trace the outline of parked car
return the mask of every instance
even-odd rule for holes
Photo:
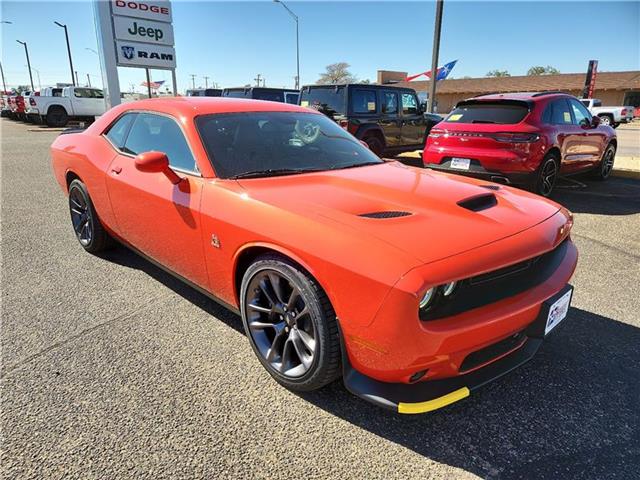
[[[545,92],[537,93],[494,94],[477,97],[460,102],[444,121],[430,132],[423,154],[424,166],[442,171],[484,178],[498,183],[513,184],[529,188],[543,196],[550,196],[559,176],[591,171],[596,178],[604,180],[609,176],[613,167],[617,145],[616,133],[610,126],[602,125],[599,117],[591,115],[584,105],[574,97],[566,94]]]
[[[199,96],[218,97],[222,96],[222,89],[208,88],[203,89],[190,89],[186,91],[186,96]]]
[[[9,106],[10,112],[9,117],[14,120],[19,120],[23,121],[26,120],[25,105],[23,96],[19,94],[16,94],[9,97]]]
[[[580,99],[583,105],[589,110],[592,115],[600,117],[602,124],[611,126],[616,129],[621,123],[629,123],[633,121],[634,113],[634,108],[631,106],[602,106],[602,102],[598,99]]]
[[[29,101],[29,115],[33,118],[39,118],[39,122],[44,123],[50,127],[64,127],[71,119],[84,121],[90,123],[94,121],[96,116],[100,116],[107,110],[102,89],[83,87],[71,87],[64,87],[60,96],[42,96],[33,98],[33,102]]]
[[[113,237],[240,314],[249,342],[262,365],[280,383],[296,391],[316,390],[341,376],[349,390],[366,400],[400,413],[420,413],[451,404],[530,359],[568,311],[573,289],[568,283],[577,263],[577,252],[570,236],[573,216],[562,206],[532,194],[502,186],[489,189],[484,181],[429,172],[377,157],[354,137],[321,113],[285,103],[194,98],[141,100],[113,108],[83,132],[58,135],[51,148],[54,176],[68,197],[71,224],[81,247],[94,254],[107,248]]]
[[[42,117],[37,107],[38,103],[35,98],[30,96],[28,97],[25,96],[25,113],[28,121],[35,123],[42,123]],[[43,105],[50,100],[48,97],[61,97],[63,88],[59,87],[48,87],[40,92],[39,96],[41,99],[40,104]]]
[[[241,98],[261,100],[280,102],[292,104],[298,104],[299,91],[290,89],[269,88],[263,87],[238,87],[236,88],[224,88],[222,95],[224,97]]]
[[[357,84],[345,84],[343,85],[318,85],[304,86],[301,91],[300,105],[318,110],[326,115],[359,139],[365,142],[374,153],[379,156],[396,154],[421,148],[431,128],[443,119],[439,115],[426,114],[414,89],[385,85]]]
[[[10,94],[11,93],[7,92],[3,94],[1,98],[0,111],[1,118],[2,117],[9,117],[11,112],[11,111],[9,104],[9,100]]]

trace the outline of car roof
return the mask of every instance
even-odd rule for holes
[[[534,101],[538,98],[544,97],[545,98],[561,96],[571,96],[567,93],[558,91],[542,91],[540,92],[525,92],[503,93],[494,93],[471,97],[475,100],[515,100]]]
[[[362,83],[346,83],[344,84],[337,84],[315,85],[306,85],[302,87],[302,90],[306,89],[325,88],[348,87],[361,87],[365,89],[369,89],[373,88],[380,89],[390,89],[407,90],[416,91],[413,88],[405,86],[401,86],[393,84],[378,84],[368,83],[370,84]]]
[[[147,110],[167,113],[176,116],[194,117],[199,115],[229,113],[258,112],[298,112],[322,114],[314,110],[286,103],[260,100],[232,98],[228,97],[166,97],[160,98],[146,99],[122,104],[123,110]]]

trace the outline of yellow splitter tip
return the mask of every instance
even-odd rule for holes
[[[459,389],[440,397],[428,401],[416,403],[406,403],[400,402],[398,405],[398,413],[405,414],[416,414],[423,413],[439,409],[469,396],[471,391],[466,387],[463,387]]]

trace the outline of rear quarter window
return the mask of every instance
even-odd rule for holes
[[[472,123],[505,124],[515,124],[519,123],[526,117],[529,112],[528,106],[524,105],[499,102],[483,102],[479,103],[462,105],[454,109],[445,120],[446,122],[467,124]]]
[[[304,89],[301,94],[300,99],[300,105],[304,107],[311,107],[327,115],[332,116],[335,114],[345,114],[345,88],[341,86],[339,87],[325,87]]]

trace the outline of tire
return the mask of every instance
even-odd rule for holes
[[[604,115],[600,115],[601,123],[603,125],[612,126],[613,128],[614,122],[613,116],[606,114],[602,114]]]
[[[340,343],[336,316],[328,298],[316,281],[298,265],[284,257],[274,254],[260,256],[246,271],[242,280],[240,298],[242,320],[246,334],[257,357],[272,377],[283,386],[294,391],[310,391],[318,389],[334,381],[341,373],[341,362]]]
[[[609,144],[605,150],[599,163],[597,167],[593,170],[592,177],[598,180],[603,181],[609,178],[614,165],[616,150],[615,146],[613,144]]]
[[[550,196],[557,181],[559,173],[559,160],[555,154],[547,154],[544,158],[539,167],[536,175],[532,190],[539,195],[546,197]]]
[[[52,127],[60,128],[66,126],[68,122],[68,116],[66,111],[63,107],[57,106],[53,106],[49,108],[46,117],[46,122],[47,126]]]
[[[378,137],[373,135],[369,135],[362,139],[368,145],[370,150],[378,156],[381,157],[383,153],[384,147],[383,143]]]
[[[87,190],[86,185],[78,179],[74,179],[69,186],[69,210],[73,229],[80,244],[87,252],[96,253],[106,250],[111,246],[111,238],[104,228],[99,219]]]

